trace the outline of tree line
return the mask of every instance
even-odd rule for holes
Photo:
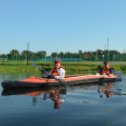
[[[81,58],[82,60],[91,61],[101,61],[105,60],[114,61],[126,61],[126,54],[125,52],[121,53],[119,51],[115,50],[104,50],[98,49],[95,51],[84,51],[80,50],[77,52],[53,52],[49,55],[46,54],[48,53],[44,50],[39,51],[37,52],[33,52],[29,50],[24,50],[21,52],[20,53],[17,49],[13,49],[7,54],[0,54],[0,58],[4,58],[10,60],[31,60],[45,58],[45,57],[48,58],[53,58],[57,57],[64,58]]]

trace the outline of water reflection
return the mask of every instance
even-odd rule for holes
[[[59,89],[51,90],[48,95],[46,92],[43,96],[45,97],[42,99],[46,100],[47,98],[51,98],[51,99],[54,103],[54,109],[56,109],[60,108],[61,104],[63,103],[65,99],[66,89],[65,88],[61,88]]]
[[[32,103],[33,107],[39,105],[40,102],[45,101],[43,105],[44,105],[47,103],[53,103],[53,105],[54,109],[58,109],[62,107],[63,103],[64,103],[66,94],[67,94],[67,98],[71,100],[67,100],[66,103],[67,105],[67,102],[72,102],[75,104],[76,102],[76,104],[80,102],[81,104],[81,102],[85,103],[89,104],[89,105],[93,103],[97,103],[98,100],[99,99],[105,97],[110,98],[114,95],[126,95],[126,93],[121,88],[122,88],[121,85],[120,87],[118,82],[117,85],[118,83],[118,88],[116,84],[116,83],[113,83],[107,82],[108,83],[92,84],[89,85],[89,84],[81,86],[75,86],[67,87],[67,91],[66,92],[66,88],[62,87],[53,87],[38,89],[18,89],[2,90],[1,96],[7,96],[16,95],[16,99],[17,98],[19,94],[20,95],[30,96]],[[91,97],[93,97],[96,95],[98,99],[96,99],[95,100]],[[28,97],[25,98],[28,99]],[[99,97],[100,95],[100,98]],[[84,102],[83,101],[84,99]]]
[[[108,98],[110,98],[114,95],[126,95],[126,91],[125,90],[124,92],[125,88],[123,90],[121,86],[117,87],[116,88],[116,83],[107,82],[105,83],[99,84],[98,89],[98,93],[101,95],[98,95],[102,98],[104,95]]]
[[[100,97],[103,97],[102,93],[108,98],[112,97],[113,93],[112,89],[113,83],[109,82],[105,83],[104,83],[101,85],[100,86],[98,89],[98,93],[100,93]]]
[[[54,105],[54,109],[56,109],[60,108],[61,104],[64,102],[66,93],[66,88],[60,87],[55,88],[53,87],[49,87],[51,88],[41,89],[33,89],[35,88],[31,89],[6,89],[6,90],[4,89],[1,94],[3,96],[19,95],[31,96],[32,98],[32,104],[35,105],[37,104],[38,100],[38,96],[40,96],[40,94],[43,98],[41,99],[44,100],[44,101],[48,99],[51,99],[53,101]]]

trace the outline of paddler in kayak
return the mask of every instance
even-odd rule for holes
[[[111,68],[109,64],[107,61],[104,61],[103,71],[102,69],[102,71],[104,75],[107,75],[114,74],[114,70],[112,66]]]
[[[57,57],[54,61],[54,68],[50,71],[50,75],[54,75],[57,79],[63,79],[65,76],[65,70],[63,66],[61,64],[61,60],[58,58]]]
[[[61,64],[61,60],[58,58],[57,57],[54,61],[54,65],[53,69],[49,72],[47,72],[42,66],[39,70],[44,74],[44,77],[48,78],[52,79],[51,78],[55,79],[59,79],[57,80],[62,79],[65,77],[65,70],[63,66]]]
[[[103,67],[102,67],[99,65],[97,69],[97,73],[95,74],[106,75],[114,74],[114,68],[112,67],[110,67],[109,63],[106,61],[103,62]]]

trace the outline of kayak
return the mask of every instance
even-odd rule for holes
[[[31,76],[27,78],[20,80],[4,80],[1,84],[3,88],[3,89],[10,88],[36,88],[52,86],[60,86],[58,85],[63,86],[61,85],[66,86],[81,85],[85,84],[89,84],[105,82],[116,81],[121,79],[119,78],[115,75],[94,75],[88,74],[90,75],[76,75],[66,76],[65,78],[61,79],[52,79],[41,77]]]

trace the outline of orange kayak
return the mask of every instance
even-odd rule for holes
[[[44,78],[33,76],[29,77],[25,79],[13,81],[9,80],[6,80],[2,82],[2,86],[4,89],[7,88],[38,88],[46,86],[56,86],[61,85],[59,86],[63,85],[67,86],[67,85],[69,86],[74,85],[78,85],[89,84],[93,83],[106,82],[119,80],[119,78],[115,75],[78,75],[76,76],[72,75],[74,76],[70,76],[63,78],[65,79],[52,79]]]

